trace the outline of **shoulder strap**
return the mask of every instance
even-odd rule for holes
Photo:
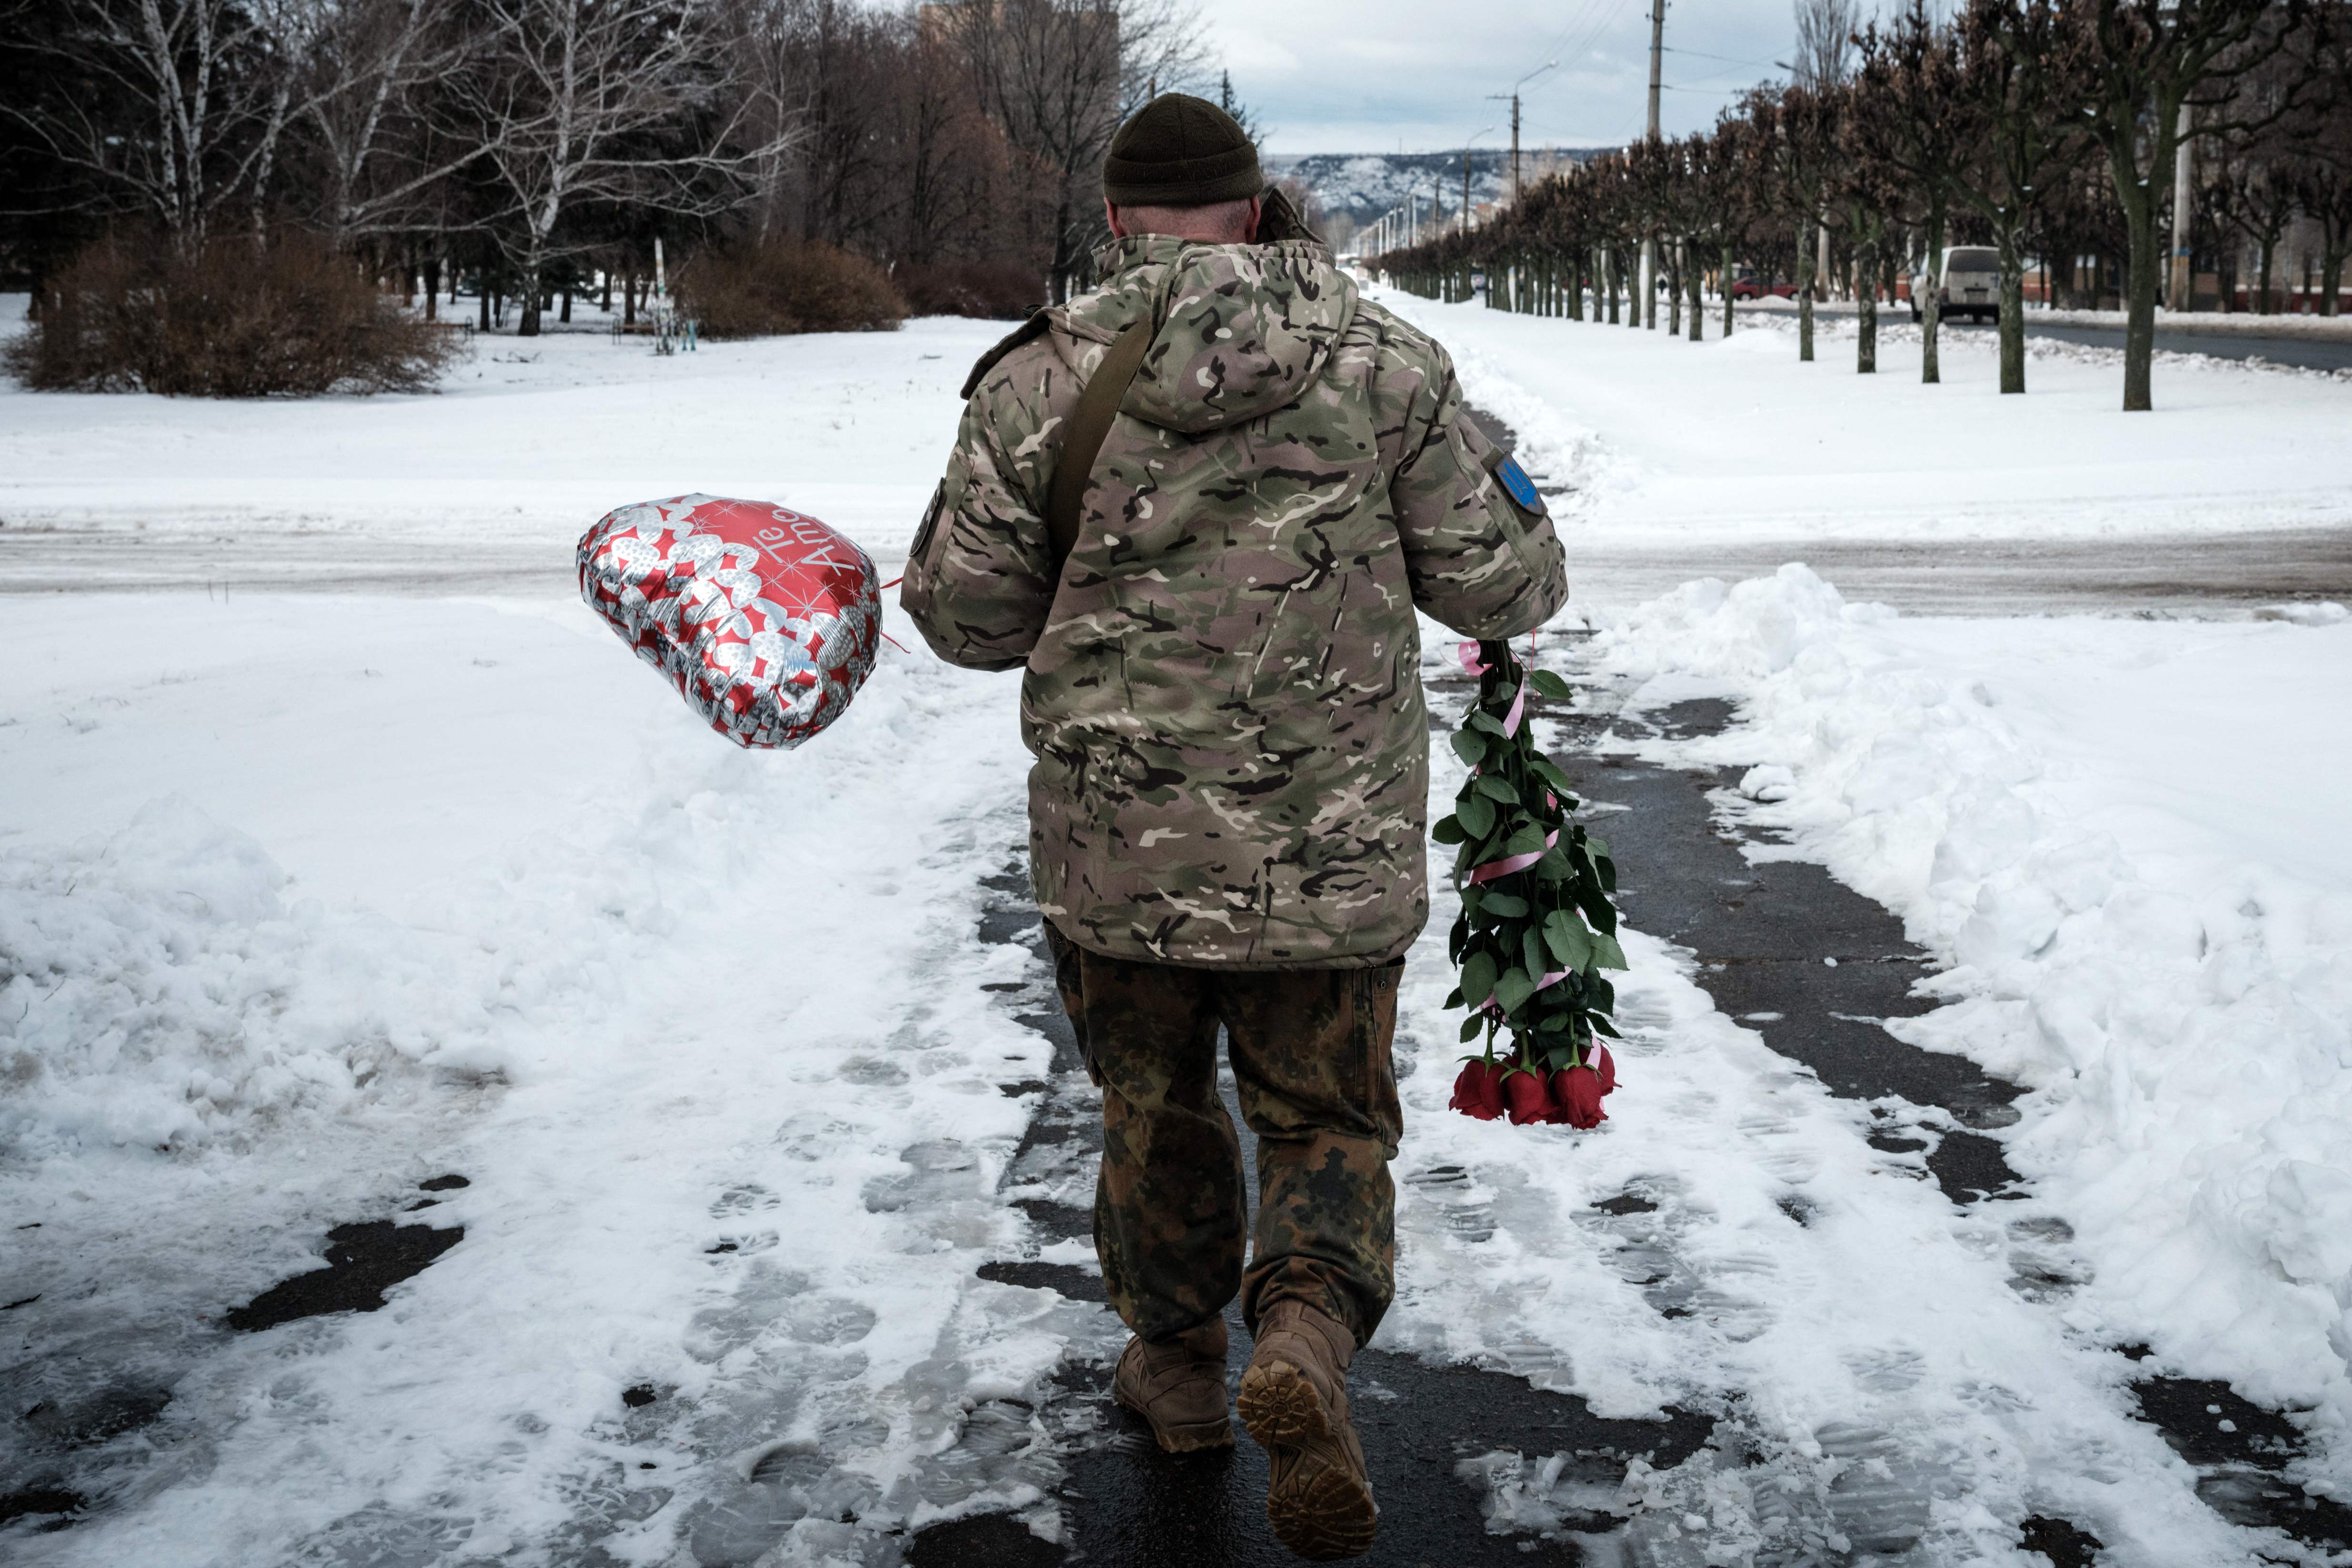
[[[1111,345],[1079,395],[1050,485],[1045,516],[1055,555],[1055,576],[1076,542],[1082,501],[1102,444],[1156,334],[1148,316],[1126,329]]]

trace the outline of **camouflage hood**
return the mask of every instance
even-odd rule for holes
[[[1325,246],[1307,239],[1266,245],[1203,245],[1167,236],[1144,235],[1115,240],[1096,254],[1102,288],[1055,313],[1073,336],[1108,343],[1132,322],[1147,317],[1156,324],[1155,341],[1121,406],[1121,413],[1168,429],[1196,435],[1257,418],[1297,401],[1318,376],[1357,309],[1355,285],[1332,264]]]

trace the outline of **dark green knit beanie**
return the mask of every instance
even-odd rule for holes
[[[1265,185],[1255,146],[1233,117],[1214,104],[1191,95],[1170,93],[1155,97],[1120,127],[1112,142],[1104,165],[1103,194],[1115,206],[1188,207],[1237,200],[1259,195]]]

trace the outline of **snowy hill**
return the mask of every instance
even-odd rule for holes
[[[1450,212],[1460,202],[1465,153],[1458,150],[1417,153],[1327,153],[1269,155],[1263,160],[1268,174],[1276,179],[1294,176],[1305,183],[1328,215],[1345,214],[1359,224],[1373,221],[1413,194],[1427,199],[1443,181],[1443,203]],[[1474,203],[1492,202],[1508,193],[1509,150],[1479,148],[1468,151],[1471,197]],[[1531,181],[1557,162],[1588,160],[1598,149],[1522,148],[1522,181]]]

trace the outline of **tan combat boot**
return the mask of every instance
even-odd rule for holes
[[[1117,1364],[1112,1386],[1115,1402],[1146,1418],[1160,1448],[1171,1454],[1232,1447],[1234,1440],[1227,1408],[1225,1376],[1228,1339],[1224,1320],[1217,1316],[1171,1341],[1157,1344],[1132,1338]]]
[[[1269,1455],[1268,1517],[1276,1535],[1291,1552],[1313,1561],[1355,1557],[1370,1550],[1378,1520],[1363,1453],[1349,1419],[1344,1376],[1356,1345],[1348,1329],[1301,1300],[1285,1299],[1269,1306],[1260,1317],[1254,1356],[1240,1386],[1239,1409],[1245,1427]]]

